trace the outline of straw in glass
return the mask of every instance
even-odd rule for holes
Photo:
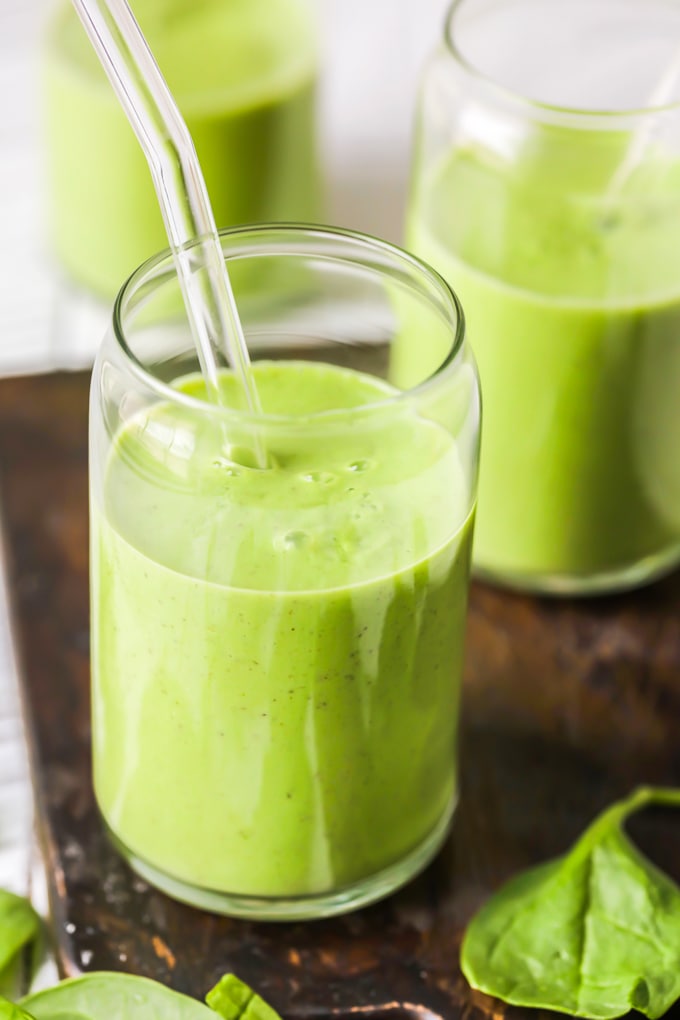
[[[77,12],[109,78],[147,158],[163,216],[201,368],[210,398],[217,403],[222,403],[218,379],[219,368],[228,364],[240,382],[248,409],[255,414],[261,410],[246,344],[203,176],[191,135],[136,20],[126,0],[72,0]]]

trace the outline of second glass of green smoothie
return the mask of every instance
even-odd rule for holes
[[[268,226],[225,232],[222,244],[247,339],[263,413],[244,410],[239,385],[229,371],[220,376],[224,407],[208,401],[183,310],[172,260],[166,253],[143,265],[122,289],[93,374],[90,427],[93,751],[96,799],[113,839],[137,871],[173,896],[228,914],[271,919],[324,916],[385,896],[426,865],[446,836],[457,798],[457,732],[480,416],[478,382],[457,300],[442,278],[409,255],[374,239],[332,230]],[[415,371],[409,352],[420,343],[427,349]]]
[[[131,6],[190,130],[206,181],[217,225],[224,228],[241,223],[318,220],[320,199],[316,146],[316,101],[319,47],[314,0],[132,0]],[[70,2],[60,0],[45,36],[43,75],[45,138],[45,174],[50,247],[58,274],[53,350],[58,363],[91,362],[120,283],[146,258],[166,245],[166,235],[146,160]]]
[[[441,271],[462,298],[480,374],[485,408],[478,518],[473,559],[480,574],[502,584],[552,593],[593,593],[641,584],[680,563],[680,76],[680,6],[661,0],[504,0],[458,0],[450,9],[443,41],[426,70],[420,101],[408,223],[409,247]]]

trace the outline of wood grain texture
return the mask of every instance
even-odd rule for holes
[[[64,974],[93,969],[118,969],[142,973],[200,997],[225,970],[235,970],[290,1020],[367,1014],[379,1020],[407,1018],[426,1020],[499,1020],[524,1015],[468,989],[458,969],[458,950],[465,923],[490,892],[515,871],[563,851],[599,809],[641,782],[680,785],[680,576],[671,577],[642,592],[594,601],[550,601],[507,594],[479,585],[473,587],[468,628],[462,758],[463,795],[451,837],[432,866],[406,888],[382,903],[343,918],[304,924],[260,924],[224,919],[173,902],[135,878],[105,840],[95,808],[90,780],[87,506],[87,376],[65,374],[0,381],[0,492],[14,626],[32,742],[33,771],[49,873],[59,964]],[[662,812],[648,812],[634,824],[634,835],[659,863],[680,878],[680,819]]]

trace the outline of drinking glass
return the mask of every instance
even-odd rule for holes
[[[316,151],[315,113],[318,71],[318,32],[312,0],[151,0],[136,0],[133,9],[191,132],[208,188],[218,227],[250,222],[318,219],[319,181]],[[146,160],[71,4],[61,0],[47,31],[43,65],[45,160],[49,238],[58,280],[53,342],[55,360],[64,364],[91,363],[119,284],[145,259],[166,245],[166,235]]]
[[[123,286],[93,371],[90,428],[93,761],[96,799],[112,838],[136,871],[174,897],[228,914],[265,918],[315,917],[344,911],[387,894],[425,866],[445,838],[457,799],[457,730],[480,420],[478,381],[457,299],[440,276],[401,250],[369,237],[329,229],[267,226],[227,231],[220,236],[251,356],[263,413],[246,411],[237,379],[227,371],[220,378],[223,403],[209,403],[182,308],[175,270],[168,252],[147,261]],[[430,352],[412,364],[414,338]]]
[[[443,273],[462,299],[480,374],[485,409],[478,513],[473,559],[478,574],[503,584],[546,592],[587,594],[642,584],[680,562],[680,51],[680,6],[663,0],[503,0],[458,0],[450,9],[442,42],[427,68],[420,95],[407,230],[409,247]]]

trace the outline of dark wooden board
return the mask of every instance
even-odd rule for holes
[[[200,997],[226,969],[254,985],[286,1018],[319,1018],[364,1013],[379,1018],[495,1020],[523,1014],[469,991],[458,969],[458,950],[464,924],[490,891],[516,870],[563,851],[597,811],[641,782],[680,785],[680,575],[669,578],[640,593],[591,601],[544,601],[474,586],[469,617],[462,758],[463,795],[451,837],[433,865],[405,889],[374,907],[332,921],[297,924],[255,924],[215,917],[173,902],[135,878],[106,842],[94,805],[89,769],[87,478],[87,376],[63,374],[0,381],[0,495],[4,525],[4,552],[29,728],[40,823],[48,868],[58,958],[63,974],[94,969],[119,969],[145,974]],[[667,813],[647,813],[635,826],[636,839],[678,877],[680,866],[680,820]]]

